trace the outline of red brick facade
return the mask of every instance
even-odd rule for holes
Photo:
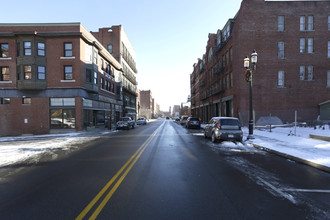
[[[116,116],[122,111],[122,100],[117,101],[115,76],[121,69],[121,65],[107,51],[80,23],[63,23],[59,24],[0,24],[0,43],[8,53],[0,55],[0,66],[9,69],[9,79],[3,76],[0,81],[0,94],[1,102],[0,107],[1,115],[0,136],[27,134],[42,134],[51,132],[59,129],[82,130],[89,127],[102,126],[108,126],[115,121]]]
[[[294,111],[298,110],[298,121],[316,120],[319,114],[319,104],[330,99],[329,77],[327,73],[330,69],[330,57],[328,57],[328,43],[330,39],[330,31],[328,27],[328,19],[330,8],[330,1],[282,1],[244,0],[234,19],[230,19],[224,27],[215,34],[210,34],[207,44],[204,59],[200,59],[195,65],[191,78],[191,92],[192,114],[200,118],[204,121],[208,121],[213,116],[231,116],[240,117],[246,124],[248,120],[249,102],[249,88],[244,76],[246,71],[243,66],[243,60],[246,56],[250,56],[254,49],[258,54],[258,60],[255,71],[253,71],[253,108],[256,121],[262,116],[277,116],[285,122],[292,122],[294,118]],[[300,20],[301,16],[305,17],[305,30],[300,30]],[[279,43],[284,45],[284,56],[279,58]],[[304,50],[300,50],[301,39],[305,39]],[[279,28],[281,17],[284,21],[283,30]],[[309,18],[312,24],[308,26]],[[304,68],[304,74],[299,71]],[[309,41],[312,45],[309,49]]]

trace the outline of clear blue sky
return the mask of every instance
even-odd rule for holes
[[[190,91],[190,75],[193,69],[193,64],[204,54],[209,33],[216,33],[218,29],[222,29],[229,18],[233,18],[240,8],[241,0],[168,0],[164,1],[150,0],[101,0],[97,1],[77,0],[58,0],[54,1],[36,0],[32,1],[20,0],[7,0],[2,3],[1,19],[0,23],[33,23],[66,22],[80,22],[88,31],[97,31],[99,28],[122,24],[137,54],[138,86],[140,90],[151,90],[156,101],[160,106],[162,110],[168,110],[168,106],[178,105],[186,101]]]

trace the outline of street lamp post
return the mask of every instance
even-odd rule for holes
[[[253,128],[254,124],[253,117],[253,113],[252,94],[252,71],[250,68],[249,70],[250,60],[247,56],[244,60],[244,66],[246,69],[245,79],[249,84],[249,134],[247,138],[248,139],[253,139]],[[257,57],[258,56],[255,50],[254,50],[251,55],[251,62],[253,65],[253,70],[255,70],[256,69]]]

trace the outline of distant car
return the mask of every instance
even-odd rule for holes
[[[138,118],[138,120],[136,122],[137,125],[146,125],[147,123],[146,118],[142,117],[140,118]]]
[[[186,124],[186,128],[195,128],[200,129],[200,122],[199,118],[193,117],[189,117],[187,120]]]
[[[180,124],[184,126],[184,124],[185,126],[188,118],[188,116],[184,115],[182,117],[181,115]]]
[[[205,125],[204,132],[204,137],[207,138],[211,137],[213,143],[214,142],[227,140],[230,141],[237,141],[242,142],[243,137],[243,133],[241,129],[240,123],[238,119],[233,117],[213,117],[209,122],[209,123]]]
[[[176,116],[175,121],[179,123],[180,122],[180,118],[178,116],[177,118]]]
[[[117,129],[121,129],[125,128],[128,129],[133,128],[134,130],[135,125],[135,121],[132,120],[131,117],[122,117],[117,123]]]
[[[167,120],[171,119],[167,116],[166,119]]]

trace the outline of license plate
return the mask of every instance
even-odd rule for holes
[[[228,137],[230,138],[234,138],[234,135],[233,134],[229,134]]]

